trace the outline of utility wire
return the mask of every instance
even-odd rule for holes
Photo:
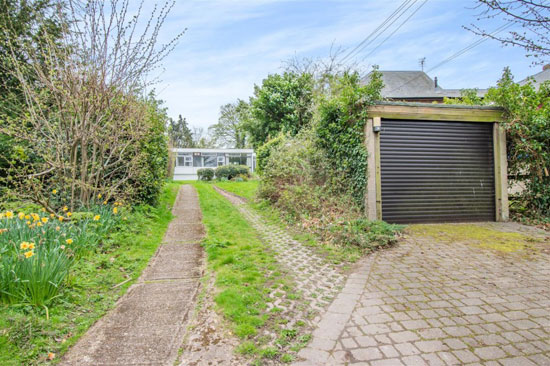
[[[400,25],[389,35],[363,58],[363,60],[367,59],[372,54],[387,41],[406,23],[425,5],[428,1],[429,0],[423,0],[425,1],[419,5]]]
[[[366,43],[374,36],[390,21],[398,14],[402,11],[403,8],[409,4],[413,0],[404,0],[399,7],[395,10],[375,29],[364,39],[353,49],[344,56],[341,61],[343,63],[353,55],[360,48]]]
[[[460,50],[455,53],[426,71],[426,73],[430,72],[453,60],[474,48],[489,39],[489,37],[494,35],[508,28],[514,24],[510,23],[499,27],[493,31],[490,35],[485,36],[485,37],[474,42]],[[398,90],[421,77],[422,75],[413,78],[399,86],[387,92],[389,93]]]
[[[383,29],[373,37],[370,41],[365,44],[359,49],[357,51],[354,56],[358,55],[361,52],[366,49],[372,44],[376,41],[376,39],[389,29],[395,23],[410,9],[413,7],[418,0],[414,0],[414,2],[410,3],[404,10],[393,19],[392,19],[390,23],[386,25],[384,29]]]

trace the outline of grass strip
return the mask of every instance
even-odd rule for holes
[[[56,354],[50,364],[58,362],[61,356],[93,323],[107,312],[141,273],[161,242],[169,223],[172,219],[171,209],[176,197],[179,184],[169,183],[165,186],[158,207],[143,206],[135,207],[127,217],[113,233],[108,236],[96,250],[84,255],[72,269],[68,279],[69,285],[62,290],[61,295],[49,309],[50,320],[46,320],[45,309],[30,306],[0,306],[0,365],[41,365],[47,362],[48,353]],[[132,280],[115,287],[128,279]]]

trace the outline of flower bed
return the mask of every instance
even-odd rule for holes
[[[8,211],[0,213],[0,302],[11,304],[28,304],[45,307],[55,298],[66,281],[71,267],[85,252],[94,250],[109,231],[113,229],[122,218],[122,204],[118,202],[111,203],[104,202],[88,207],[87,211],[71,213],[66,206],[56,212],[47,212],[44,208],[35,213],[22,210],[18,212]]]

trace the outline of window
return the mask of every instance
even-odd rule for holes
[[[185,166],[189,167],[192,166],[192,157],[190,154],[186,154],[178,153],[177,160],[177,166]]]
[[[217,161],[218,166],[222,166],[225,165],[225,156],[223,155],[218,154]]]
[[[229,154],[229,164],[234,165],[246,165],[246,154]]]
[[[203,154],[203,166],[206,167],[216,167],[217,165],[217,155],[215,154]]]

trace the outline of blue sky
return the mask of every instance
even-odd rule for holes
[[[165,25],[162,36],[165,41],[182,29],[188,28],[173,53],[164,62],[164,71],[156,88],[160,98],[165,100],[169,115],[175,118],[179,114],[185,116],[191,125],[205,128],[217,122],[220,106],[240,98],[247,100],[253,93],[254,84],[259,84],[270,73],[281,72],[282,61],[295,57],[324,57],[328,55],[332,45],[352,49],[401,4],[403,0],[325,0],[321,1],[293,0],[178,0]],[[365,60],[362,59],[403,20],[405,16],[355,59],[365,68],[375,63],[383,70],[420,70],[418,60],[426,56],[426,70],[480,38],[461,27],[475,21],[479,10],[473,9],[475,0],[429,0],[391,39]],[[465,54],[429,73],[431,77],[437,76],[442,87],[447,88],[487,87],[495,84],[505,66],[510,66],[517,80],[538,72],[541,66],[533,67],[521,49],[503,47],[496,41],[488,40]],[[484,21],[491,31],[504,23],[497,21]],[[419,0],[411,10],[423,3]]]

